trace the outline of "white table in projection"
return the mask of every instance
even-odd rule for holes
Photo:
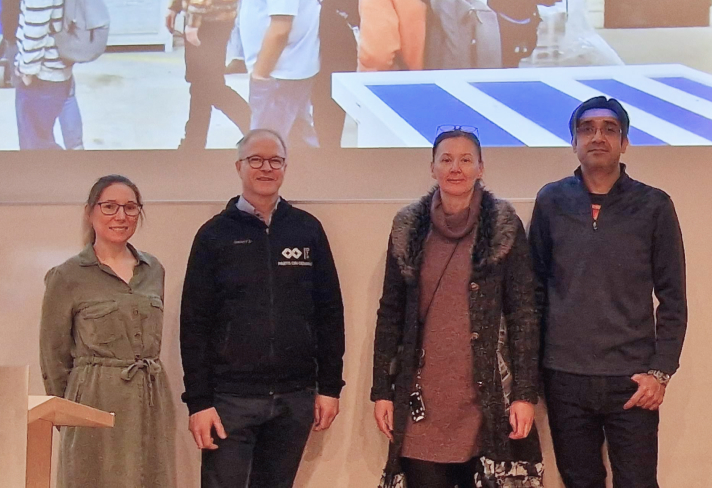
[[[477,127],[484,146],[517,147],[562,147],[570,145],[568,122],[571,113],[580,102],[594,96],[605,95],[620,100],[631,116],[630,142],[635,145],[712,146],[712,75],[681,65],[629,65],[617,66],[455,70],[408,72],[334,73],[332,96],[358,124],[358,147],[431,147],[438,125],[468,125]]]

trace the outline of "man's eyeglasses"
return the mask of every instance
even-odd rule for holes
[[[282,169],[285,166],[286,162],[285,158],[276,156],[269,158],[264,158],[260,156],[255,155],[244,158],[237,160],[240,161],[247,161],[250,167],[254,169],[261,169],[263,166],[265,161],[267,161],[271,169],[276,170]]]
[[[436,137],[441,134],[445,132],[455,131],[459,131],[471,133],[478,137],[479,137],[478,131],[477,127],[472,126],[468,125],[439,125],[436,130]]]
[[[599,130],[603,136],[609,138],[618,138],[621,133],[621,128],[617,126],[613,125],[607,125],[603,127],[596,127],[592,125],[583,125],[576,128],[576,132],[578,136],[583,137],[590,138],[594,137]]]
[[[98,202],[97,204],[101,210],[102,214],[109,216],[117,214],[119,208],[123,208],[125,215],[131,217],[135,217],[139,215],[142,209],[142,205],[132,202],[128,202],[127,204],[120,204],[113,202]]]

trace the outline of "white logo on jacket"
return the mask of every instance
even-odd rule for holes
[[[284,261],[279,261],[277,264],[280,266],[312,266],[312,263],[310,259],[310,248],[306,247],[302,249],[296,248],[286,248],[281,252],[282,256],[288,260]]]
[[[303,254],[300,249],[296,248],[291,249],[289,248],[285,248],[281,253],[285,258],[290,259],[292,258],[299,259],[302,255]]]

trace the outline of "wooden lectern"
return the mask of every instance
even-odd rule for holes
[[[26,483],[26,488],[49,488],[51,483],[52,436],[54,426],[101,427],[114,427],[114,414],[106,412],[61,398],[50,396],[28,396],[28,411]]]
[[[29,366],[0,366],[0,485],[4,488],[25,488],[26,481],[27,430],[29,375]]]

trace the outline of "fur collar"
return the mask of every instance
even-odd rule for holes
[[[513,245],[519,224],[519,220],[513,207],[508,201],[498,199],[489,191],[483,190],[480,216],[476,236],[472,246],[472,254],[473,270],[479,270],[498,263],[507,256]],[[394,219],[391,235],[392,252],[406,281],[412,284],[417,282],[422,262],[425,240],[431,228],[430,208],[436,186],[424,197],[400,210]]]

